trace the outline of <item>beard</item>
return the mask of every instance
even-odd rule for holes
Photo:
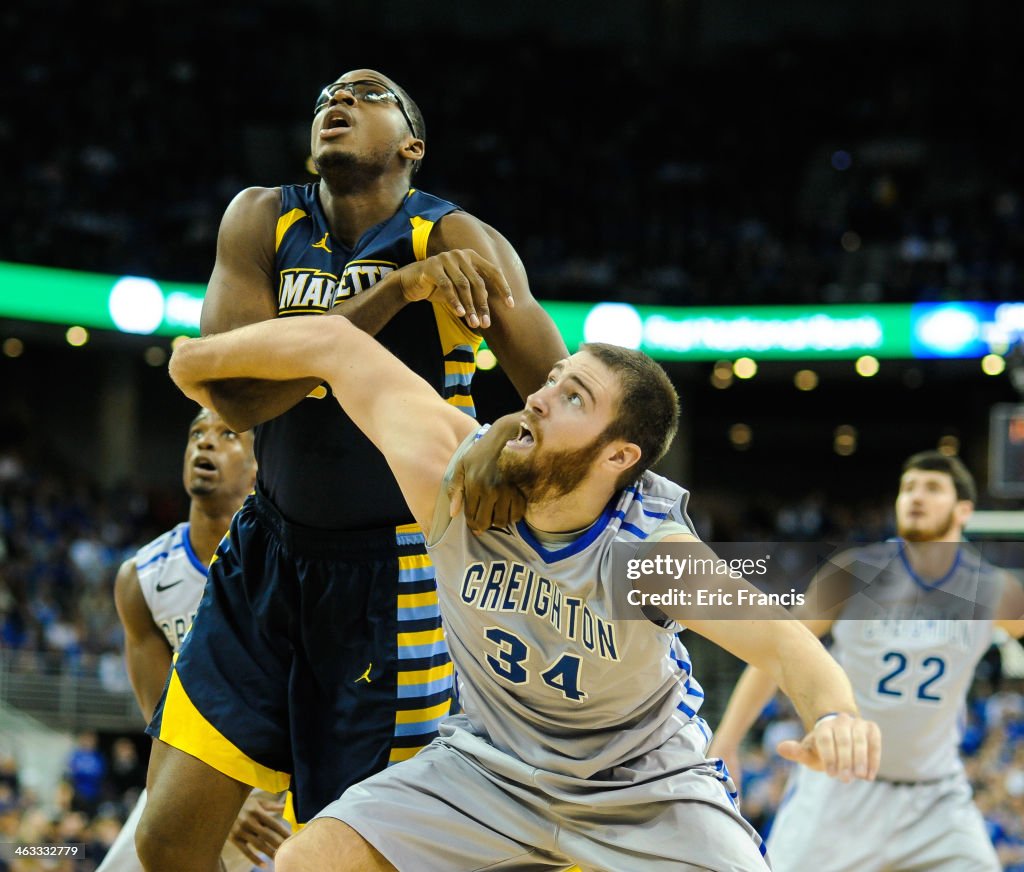
[[[393,152],[381,149],[373,154],[360,156],[339,151],[329,152],[314,160],[314,166],[318,174],[325,180],[332,191],[345,192],[352,192],[376,182],[386,169]]]
[[[535,504],[547,503],[571,493],[584,479],[591,468],[594,460],[607,443],[603,433],[586,445],[576,449],[546,452],[538,450],[540,446],[535,446],[534,451],[525,456],[505,450],[498,457],[498,469],[507,482],[517,487],[529,501]]]
[[[945,519],[930,527],[897,523],[897,534],[907,542],[925,542],[939,540],[945,537],[952,529],[954,525],[954,510],[951,509]]]

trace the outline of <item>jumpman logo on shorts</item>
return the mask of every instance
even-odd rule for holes
[[[369,677],[373,665],[371,661],[367,668],[355,681],[355,683],[365,680],[368,685],[373,680]]]

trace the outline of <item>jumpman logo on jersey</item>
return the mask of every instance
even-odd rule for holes
[[[369,676],[373,665],[371,661],[367,668],[364,672],[360,677],[356,679],[355,683],[365,680],[368,685],[372,680]]]
[[[329,234],[325,232],[323,238],[318,242],[313,243],[310,247],[316,248],[320,248],[327,252],[327,253],[331,253],[331,249],[327,246],[327,241]]]

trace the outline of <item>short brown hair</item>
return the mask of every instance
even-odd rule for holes
[[[618,378],[621,387],[613,420],[604,431],[605,440],[623,439],[641,447],[640,461],[625,473],[617,485],[622,488],[639,477],[665,455],[677,431],[680,411],[678,395],[665,370],[646,354],[640,351],[606,343],[583,343],[579,349],[593,355],[612,370]]]
[[[952,480],[959,500],[967,500],[973,503],[977,501],[977,490],[974,478],[965,465],[958,457],[944,454],[936,450],[917,452],[905,461],[902,468],[901,474],[913,470],[932,471],[948,474]]]

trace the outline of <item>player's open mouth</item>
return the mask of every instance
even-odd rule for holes
[[[516,437],[508,442],[508,445],[512,447],[528,447],[533,445],[535,440],[533,434],[525,424],[520,423],[519,431]]]
[[[350,121],[346,114],[337,108],[335,108],[326,115],[323,122],[321,130],[321,134],[329,134],[333,131],[348,129],[351,127]]]
[[[217,468],[213,462],[204,457],[197,457],[193,462],[193,468],[201,471],[216,472]]]

